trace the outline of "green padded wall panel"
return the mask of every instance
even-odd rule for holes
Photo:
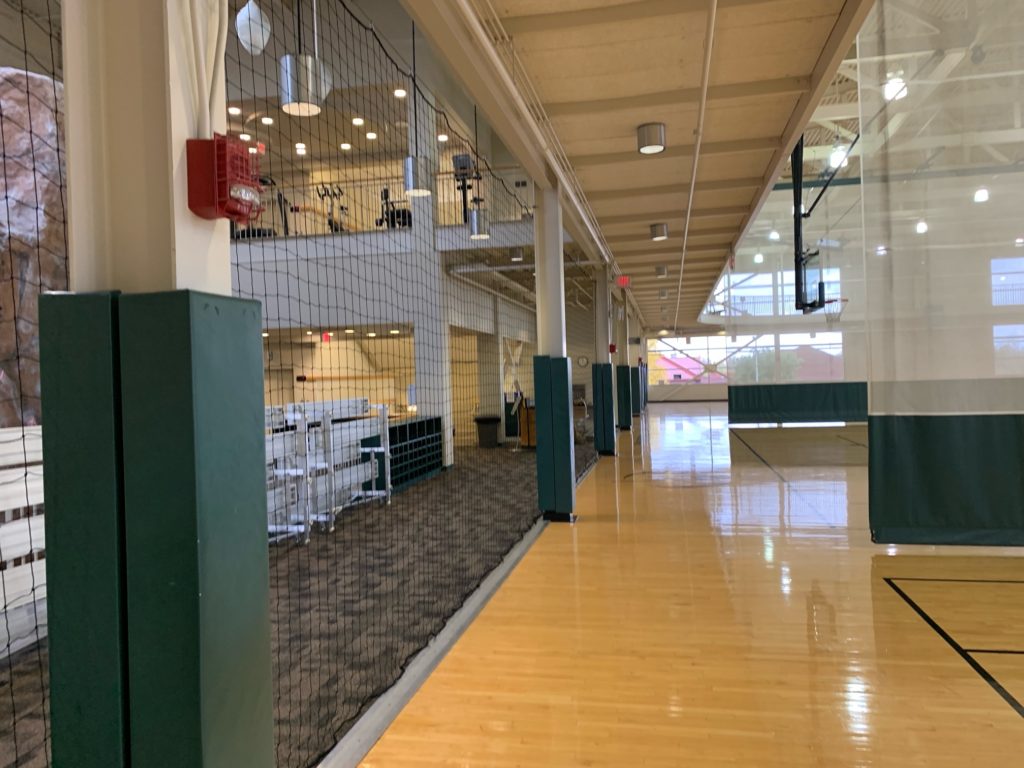
[[[593,365],[592,373],[593,385],[593,400],[595,431],[595,448],[601,455],[615,455],[615,424],[613,378],[613,366],[608,363]]]
[[[867,421],[867,384],[863,382],[831,382],[824,383],[728,386],[728,410],[730,423],[788,422]]]
[[[630,368],[630,383],[631,395],[632,415],[641,415],[643,411],[643,401],[641,387],[641,373],[639,367],[634,366]]]
[[[616,370],[616,397],[618,417],[618,427],[624,430],[632,428],[632,404],[630,367],[626,365],[617,365]]]
[[[537,444],[538,504],[543,513],[571,517],[575,504],[575,477],[571,389],[571,371],[569,358],[552,358],[548,356],[535,356],[534,362]]]
[[[52,754],[54,765],[69,768],[121,768],[127,764],[126,649],[125,645],[120,418],[120,394],[116,294],[51,294],[40,296],[40,354],[43,413],[44,483]]]
[[[125,296],[120,301],[121,363],[125,465],[124,474],[127,559],[132,768],[272,768],[274,762],[262,382],[261,311],[258,302],[186,291]]]
[[[881,543],[1024,545],[1024,419],[1024,415],[873,416],[869,418],[869,518],[873,541]]]

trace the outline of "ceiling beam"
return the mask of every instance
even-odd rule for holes
[[[615,253],[616,259],[621,263],[627,263],[630,259],[662,257],[666,258],[679,257],[682,248],[660,249],[626,249],[616,248]],[[713,253],[725,250],[730,246],[727,244],[706,245],[688,246],[687,253]]]
[[[643,156],[634,149],[630,151],[570,156],[569,160],[574,167],[605,165],[641,161],[648,161],[652,159],[683,158],[693,157],[694,145],[681,145],[669,147],[664,151],[655,155]],[[758,138],[702,143],[701,148],[702,156],[729,154],[774,150],[779,146],[779,137],[758,137]]]
[[[545,110],[551,118],[587,115],[616,111],[629,111],[653,107],[676,107],[699,104],[701,96],[700,88],[681,89],[620,97],[580,101],[553,102],[545,104]],[[713,86],[708,89],[708,99],[712,102],[804,93],[810,86],[810,77],[788,77],[769,80],[746,82]]]
[[[852,102],[820,105],[815,109],[812,120],[821,123],[822,121],[833,122],[848,120],[859,119],[859,101]]]
[[[649,186],[634,188],[603,190],[586,190],[586,197],[591,203],[607,200],[618,200],[632,198],[689,193],[689,184],[676,184],[672,185]],[[757,189],[761,183],[761,179],[757,177],[697,182],[696,191],[724,191],[736,189]]]
[[[708,10],[708,0],[642,0],[638,1],[575,11],[564,11],[505,17],[501,19],[502,25],[511,36],[535,32],[563,31],[588,26],[619,23],[692,13],[702,13]],[[770,3],[774,0],[719,0],[719,8],[738,7]]]
[[[700,230],[694,230],[689,233],[690,239],[712,237],[731,237],[735,232],[735,228],[731,227],[719,227]],[[642,231],[638,231],[637,234],[606,236],[605,240],[611,245],[625,243],[630,243],[642,240],[649,241],[649,232],[645,226]],[[682,242],[681,234],[670,235],[669,240],[664,242],[674,243],[678,240],[680,247]]]
[[[610,216],[598,216],[599,222],[602,227],[623,224],[677,220],[682,220],[684,212],[677,210]],[[712,218],[745,215],[749,210],[747,206],[727,206],[715,208],[694,209],[690,218]]]

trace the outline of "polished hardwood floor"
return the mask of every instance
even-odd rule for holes
[[[903,766],[1008,768],[1024,762],[1024,551],[1009,549],[873,546],[867,530],[866,431],[861,427],[729,431],[723,405],[655,405],[620,441],[620,456],[602,460],[578,491],[579,524],[549,526],[507,581],[362,763],[367,768],[399,766],[746,766],[754,768],[813,766]]]

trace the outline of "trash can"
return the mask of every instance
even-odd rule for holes
[[[500,416],[490,415],[475,416],[474,420],[477,426],[478,436],[478,443],[480,448],[495,448],[499,447],[499,432],[501,420]]]

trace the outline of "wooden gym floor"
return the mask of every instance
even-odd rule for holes
[[[577,526],[551,525],[364,761],[366,768],[401,766],[723,766],[776,767],[903,766],[1003,768],[1021,764],[1024,736],[1024,551],[1005,549],[873,546],[867,531],[866,431],[863,427],[729,431],[723,405],[656,405],[620,441],[620,457],[602,460],[579,490]]]

